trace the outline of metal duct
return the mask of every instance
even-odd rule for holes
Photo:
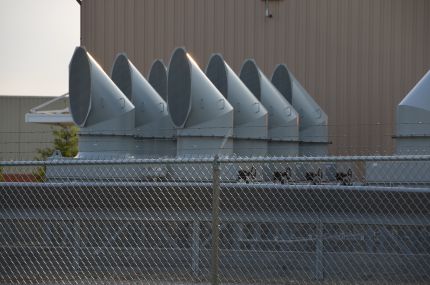
[[[153,62],[150,71],[148,75],[148,81],[151,85],[163,99],[163,100],[167,101],[167,70],[164,64],[161,60],[158,59]]]
[[[272,83],[284,97],[295,109],[299,114],[300,118],[299,135],[300,140],[299,153],[302,156],[323,156],[328,154],[328,119],[326,114],[302,86],[284,64],[281,64],[276,67],[272,76]]]
[[[428,71],[400,103],[397,108],[397,123],[396,150],[397,154],[430,154],[430,71]]]
[[[268,111],[268,135],[269,139],[268,150],[268,154],[272,156],[297,156],[299,152],[299,118],[297,112],[285,98],[279,92],[260,70],[254,60],[250,59],[245,61],[241,69],[240,78],[254,95],[265,107]]]
[[[131,101],[135,106],[136,110],[135,117],[135,137],[138,141],[136,145],[136,154],[141,157],[176,156],[176,142],[174,141],[175,131],[168,114],[167,109],[167,104],[141,74],[123,52],[117,55],[112,68],[111,77],[113,81],[119,88]]]
[[[233,150],[234,154],[241,156],[263,156],[267,155],[268,121],[268,113],[264,106],[260,103],[228,65],[220,54],[213,54],[210,59],[206,71],[206,75],[234,108],[234,124],[233,137],[234,135]]]
[[[396,155],[421,155],[430,154],[430,71],[428,71],[404,98],[397,107],[396,140]],[[366,162],[366,182],[374,184],[384,184],[388,183],[393,184],[399,183],[424,182],[430,181],[430,163],[427,161],[382,161],[378,162]]]
[[[233,112],[233,108],[229,103],[199,68],[190,55],[182,48],[177,48],[172,55],[168,71],[168,87],[167,100],[169,112],[172,120],[177,129],[177,153],[179,156],[188,155],[213,155],[218,153],[227,155],[232,154]]]
[[[134,128],[135,112],[134,106],[130,101],[112,81],[95,60],[83,47],[77,47],[70,62],[69,71],[69,92],[70,108],[73,119],[76,124],[81,127],[79,137],[79,158],[91,158],[125,157],[132,156],[133,147],[133,140],[132,133]]]

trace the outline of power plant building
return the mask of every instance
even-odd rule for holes
[[[81,43],[108,74],[118,53],[124,52],[142,74],[147,75],[155,59],[161,59],[168,66],[172,51],[179,46],[184,46],[204,71],[211,54],[220,53],[237,75],[245,59],[253,58],[263,73],[269,78],[278,64],[284,64],[328,116],[328,131],[331,154],[361,154],[374,153],[389,154],[394,152],[396,107],[405,95],[430,68],[430,2],[425,0],[323,0],[319,1],[299,0],[174,0],[131,0],[127,1],[105,0],[83,0],[81,4]]]
[[[53,138],[44,135],[51,125],[75,125],[79,127],[79,151],[75,157],[65,157],[58,149],[45,161],[1,161],[9,158],[0,152],[0,241],[0,280],[11,283],[27,282],[138,282],[164,284],[210,284],[363,283],[430,283],[430,0],[77,0],[81,8],[81,43],[70,57],[68,93],[50,100],[0,97],[0,119],[19,117],[4,132],[0,121],[0,146],[17,143],[19,153],[23,137],[36,144]]]

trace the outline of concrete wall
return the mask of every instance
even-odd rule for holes
[[[333,153],[341,154],[352,153],[389,153],[393,150],[394,116],[395,107],[406,94],[430,67],[430,0],[287,0],[269,1],[273,18],[265,18],[264,1],[256,0],[83,0],[81,8],[81,41],[108,72],[116,52],[125,51],[137,67],[146,75],[153,60],[160,57],[167,63],[175,46],[185,46],[204,69],[211,53],[220,52],[237,73],[245,58],[253,57],[269,77],[277,63],[286,63],[309,92],[328,113]]]

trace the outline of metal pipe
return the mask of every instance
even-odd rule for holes
[[[231,182],[229,183],[220,183],[220,187],[223,189],[269,190],[302,191],[306,190],[321,191],[349,191],[362,193],[367,191],[376,192],[394,192],[423,193],[430,193],[430,184],[425,187],[412,187],[396,186],[390,187],[386,186],[358,185],[349,186],[330,184],[313,185],[307,184],[286,184],[264,183],[245,183]],[[67,182],[47,182],[43,183],[35,182],[0,182],[0,189],[8,189],[11,187],[33,187],[39,189],[46,189],[55,188],[53,189],[72,187],[77,188],[81,187],[98,188],[113,187],[117,188],[124,187],[137,187],[140,189],[148,188],[152,189],[157,188],[178,188],[189,189],[193,187],[197,189],[203,189],[213,187],[213,183],[209,182],[178,182],[174,181],[162,182],[136,182],[132,181],[126,182],[90,182],[70,181],[70,178]]]
[[[219,163],[243,163],[256,162],[260,163],[299,162],[324,162],[367,161],[430,161],[430,155],[395,155],[391,156],[332,156],[310,157],[237,157],[219,156]],[[37,166],[60,165],[107,165],[140,164],[141,167],[144,164],[177,164],[200,163],[210,163],[214,161],[213,156],[190,158],[168,158],[146,159],[125,159],[87,160],[57,159],[45,161],[0,161],[0,166]]]
[[[212,206],[212,242],[211,265],[211,285],[219,285],[219,242],[220,212],[220,165],[218,159],[216,155],[213,164],[213,180],[212,185],[213,189]]]

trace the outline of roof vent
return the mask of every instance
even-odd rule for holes
[[[228,65],[220,54],[213,54],[206,69],[206,74],[211,81],[234,108],[234,129],[233,134],[234,138],[233,149],[235,154],[239,156],[257,156],[255,155],[265,156],[267,152],[268,122],[268,113],[264,106],[260,103]]]
[[[326,114],[321,108],[302,86],[284,64],[281,64],[276,67],[272,77],[272,83],[284,97],[295,109],[299,113],[300,119],[299,136],[300,140],[299,153],[303,156],[323,156],[328,154],[328,119]]]
[[[138,141],[136,144],[136,152],[138,156],[143,157],[175,156],[176,152],[175,131],[171,122],[167,109],[167,104],[163,99],[146,80],[124,53],[118,54],[114,62],[111,75],[112,79],[119,88],[131,101],[135,106],[136,110],[135,117],[135,137]]]
[[[430,72],[429,70],[400,103],[397,108],[397,131],[396,152],[399,154],[430,154]]]
[[[159,59],[156,59],[158,60],[154,61],[151,67],[148,77],[148,81],[151,85],[166,102],[167,100],[167,70],[163,62]]]
[[[135,115],[135,110],[134,106],[130,101],[112,81],[99,65],[83,47],[77,47],[70,62],[69,71],[69,92],[70,108],[73,120],[77,125],[81,127],[79,137],[79,152],[78,157],[87,159],[100,158],[107,158],[128,157],[133,155],[133,134]]]
[[[273,85],[259,69],[254,60],[250,59],[245,61],[241,69],[240,78],[249,89],[268,111],[268,136],[269,140],[268,149],[268,155],[275,156],[298,156],[299,147],[299,118],[297,112],[293,107]]]
[[[168,89],[167,98],[168,108],[172,120],[177,129],[177,152],[178,156],[194,155],[203,155],[210,156],[216,154],[222,154],[227,155],[232,154],[233,114],[233,108],[229,103],[205,75],[184,48],[177,48],[172,55],[168,71]]]

